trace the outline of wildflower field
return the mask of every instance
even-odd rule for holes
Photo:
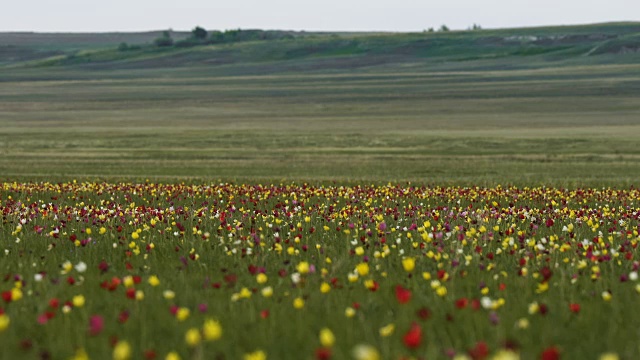
[[[408,184],[356,186],[289,184],[221,184],[87,183],[75,182],[1,183],[0,208],[2,215],[0,343],[2,358],[227,359],[486,359],[638,359],[639,288],[637,247],[640,192],[634,189],[587,188],[577,189],[510,187],[427,187]]]
[[[0,34],[0,250],[0,359],[294,359],[576,359],[640,359],[638,255],[640,154],[640,62],[638,22],[579,26],[402,34],[310,33],[291,41],[259,41],[161,49],[139,43],[152,34]],[[133,46],[123,52],[118,45],[122,40]]]

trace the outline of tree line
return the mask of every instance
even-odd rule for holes
[[[189,47],[201,45],[216,44],[232,43],[248,41],[273,40],[290,40],[298,38],[294,33],[285,31],[252,29],[248,30],[241,29],[221,31],[208,31],[197,25],[191,32],[190,37],[176,41],[171,37],[171,31],[165,31],[157,38],[152,43],[158,47]],[[139,49],[139,46],[134,46],[123,43],[117,48],[121,51]],[[430,28],[423,32],[447,32],[451,29],[446,25],[442,25],[437,30]],[[466,30],[476,31],[483,29],[479,24],[474,24]]]
[[[249,30],[241,30],[243,29],[220,31],[213,31],[209,32],[200,26],[196,26],[191,32],[191,34],[188,38],[178,41],[174,41],[169,31],[164,31],[162,35],[154,40],[154,44],[159,47],[167,47],[171,46],[182,47],[186,47],[209,44],[216,44],[240,42],[247,41],[272,40],[295,39],[295,36],[289,32],[281,31]]]

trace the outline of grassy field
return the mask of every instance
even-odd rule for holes
[[[212,359],[344,359],[367,360],[394,359],[570,359],[631,360],[640,357],[636,332],[640,317],[634,306],[638,298],[639,190],[572,190],[505,187],[485,188],[392,186],[332,186],[232,184],[183,185],[174,183],[2,183],[0,197],[0,263],[4,280],[0,284],[0,359]]]
[[[587,26],[408,34],[296,34],[293,39],[161,48],[145,43],[151,34],[0,34],[0,273],[0,359],[26,358],[83,359],[345,359],[368,360],[393,359],[637,359],[638,279],[640,144],[640,23],[618,23]],[[140,46],[126,51],[115,49],[121,40]]]
[[[366,182],[407,181],[437,184],[549,184],[565,186],[598,185],[630,186],[640,175],[640,99],[640,55],[628,51],[618,52],[622,43],[631,50],[639,24],[605,24],[591,26],[417,34],[313,35],[303,40],[250,42],[179,49],[156,49],[144,46],[138,51],[122,53],[109,48],[42,60],[13,63],[0,68],[0,176],[6,179],[94,178],[107,179],[247,179]]]

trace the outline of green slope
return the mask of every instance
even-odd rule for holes
[[[254,64],[258,72],[271,71],[345,70],[367,67],[399,66],[464,62],[479,62],[479,66],[492,66],[481,61],[489,61],[500,68],[502,59],[508,58],[512,67],[538,67],[537,62],[555,62],[572,61],[596,63],[604,60],[596,56],[633,54],[640,49],[640,23],[612,23],[594,25],[424,33],[352,34],[312,33],[292,33],[290,39],[255,41],[186,47],[160,48],[150,44],[159,33],[129,34],[90,34],[72,36],[66,34],[22,34],[22,38],[9,34],[0,34],[0,64],[13,67],[76,66],[86,69],[141,69],[203,66],[216,67],[227,67],[229,72],[247,74],[247,64]],[[127,42],[141,45],[128,51],[117,50],[117,43]],[[187,33],[175,33],[175,39],[185,38]],[[464,68],[469,64],[459,64],[454,68]],[[606,60],[617,62],[625,60]]]

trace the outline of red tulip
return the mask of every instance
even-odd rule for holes
[[[400,285],[396,285],[395,292],[396,298],[400,304],[404,304],[409,302],[411,298],[411,291],[407,289],[406,289]]]
[[[554,346],[547,348],[542,352],[541,356],[541,360],[559,360],[560,358],[560,353],[558,349]]]
[[[327,360],[331,358],[331,349],[329,348],[322,347],[315,350],[315,358],[319,360]]]
[[[580,312],[581,306],[580,308],[580,304],[576,303],[570,303],[569,306],[571,312],[576,314]]]
[[[473,360],[481,360],[486,358],[489,354],[489,349],[486,343],[482,341],[479,342],[478,341],[474,347],[475,348],[470,349],[468,352],[470,356]]]
[[[467,307],[468,303],[469,302],[467,298],[461,298],[457,300],[456,299],[455,306],[459,309],[463,309]]]
[[[405,346],[411,349],[414,349],[420,346],[421,341],[422,337],[422,329],[417,323],[413,323],[410,329],[405,335],[403,339]]]

